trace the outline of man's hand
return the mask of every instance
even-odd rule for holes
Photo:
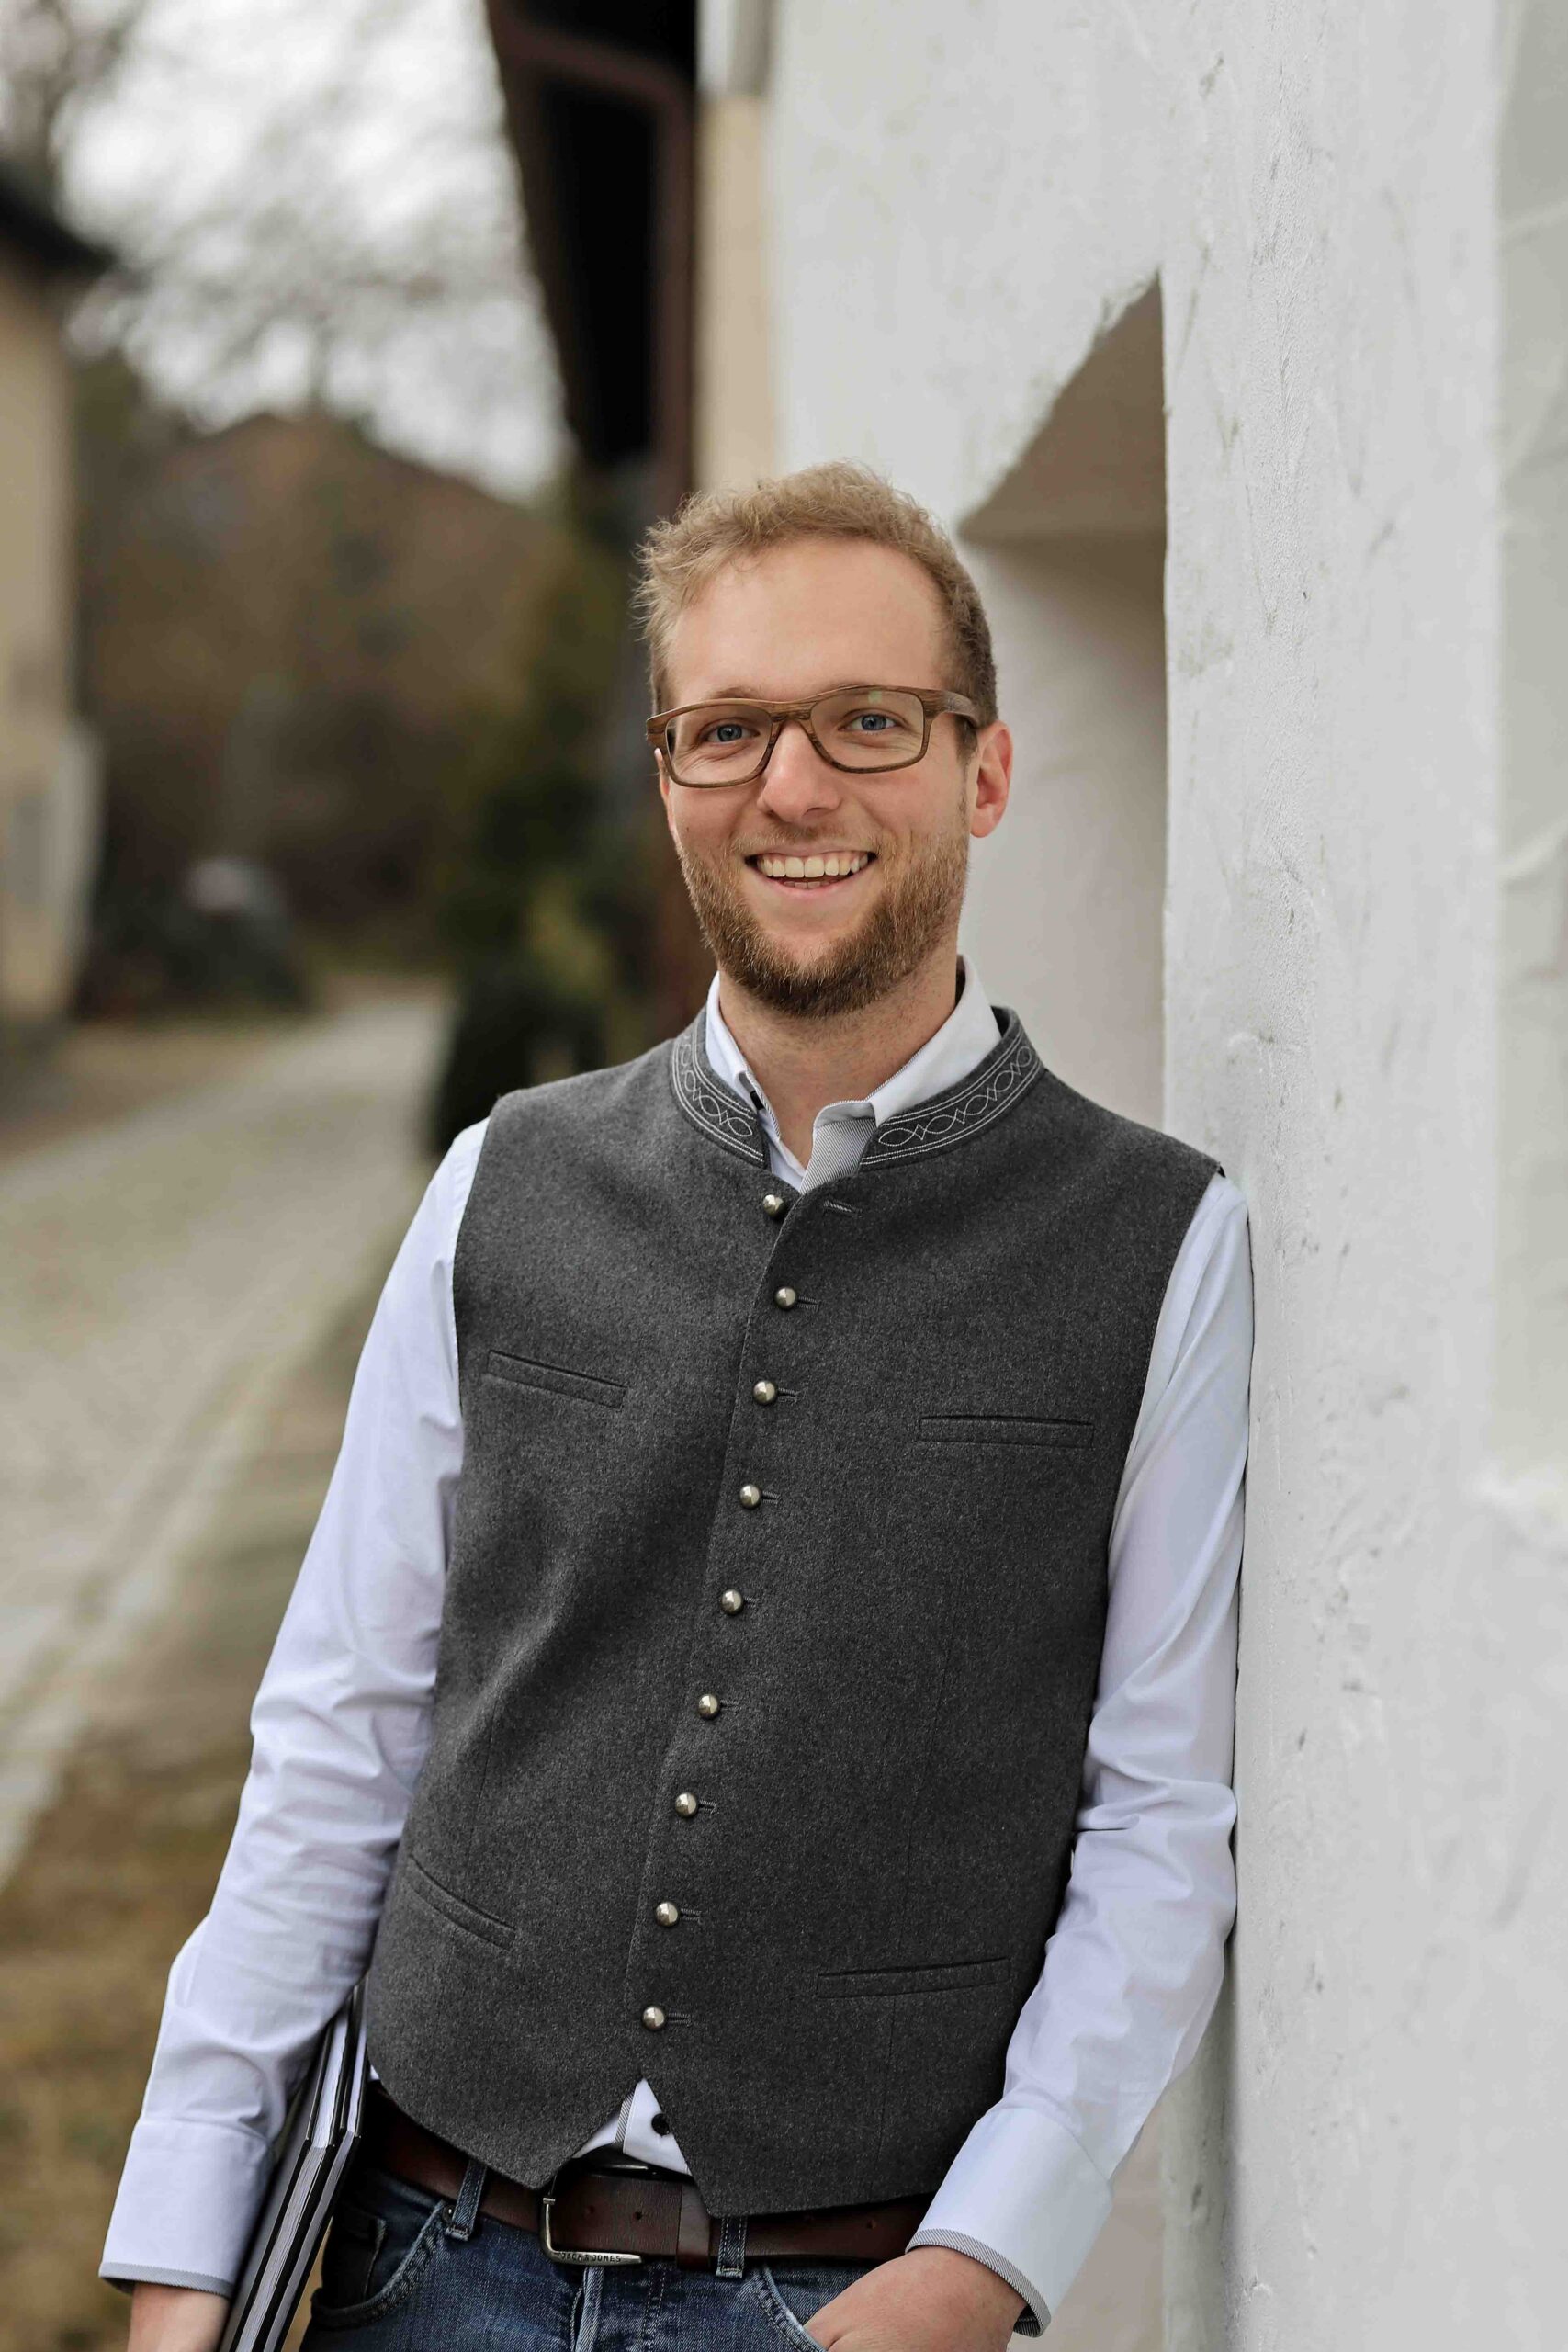
[[[215,2352],[221,2336],[229,2305],[226,2298],[201,2290],[178,2288],[141,2280],[133,2288],[127,2352]]]
[[[807,2333],[830,2352],[1002,2352],[1026,2303],[1005,2279],[968,2255],[947,2247],[922,2245],[873,2267],[819,2310],[808,2324]]]

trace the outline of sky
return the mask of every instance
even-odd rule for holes
[[[480,0],[138,0],[137,27],[118,72],[64,117],[59,186],[73,224],[112,243],[128,267],[84,304],[73,330],[84,346],[120,340],[159,392],[215,426],[259,407],[294,408],[315,393],[362,420],[385,445],[507,493],[527,493],[550,474],[564,449],[556,370],[522,241],[516,189]],[[80,21],[127,0],[68,0]]]

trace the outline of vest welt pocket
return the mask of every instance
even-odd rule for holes
[[[402,1860],[403,1883],[410,1893],[448,1922],[500,1949],[509,1948],[514,1939],[514,1927],[468,1904],[431,1875],[412,1853],[405,1853]]]
[[[819,1971],[816,1978],[818,1995],[831,1998],[881,1996],[902,1994],[957,1991],[1006,1981],[1012,1964],[1006,1955],[976,1960],[870,1969]]]
[[[922,1416],[919,1433],[923,1442],[1032,1445],[1060,1449],[1086,1447],[1092,1442],[1095,1426],[1093,1419],[1003,1415],[956,1414]]]
[[[626,1394],[626,1385],[541,1363],[526,1360],[492,1349],[486,1358],[486,1377],[528,1388],[539,1389],[610,1408],[621,1407]]]

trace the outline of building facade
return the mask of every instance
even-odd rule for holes
[[[1568,2293],[1554,2138],[1568,2076],[1559,1943],[1568,1894],[1551,1762],[1568,1719],[1562,1582],[1568,1543],[1568,11],[1550,1],[1309,0],[1288,11],[1229,0],[1087,10],[1061,0],[705,0],[700,17],[694,436],[698,479],[726,481],[840,454],[868,458],[957,531],[990,607],[1020,770],[1002,832],[977,850],[966,930],[986,980],[1075,1085],[1212,1149],[1250,1198],[1258,1316],[1236,1757],[1241,1906],[1226,1992],[1201,2056],[1122,2174],[1117,2214],[1052,2334],[1101,2352],[1315,2352],[1319,2346],[1555,2346]]]
[[[73,667],[75,594],[72,479],[72,399],[58,301],[62,283],[102,266],[107,257],[71,232],[22,182],[0,169],[0,1046],[27,1045],[48,1034],[68,1002],[83,943],[98,833],[96,747],[75,710]]]

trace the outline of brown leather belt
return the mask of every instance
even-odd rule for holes
[[[722,2220],[708,2213],[689,2177],[670,2170],[616,2171],[597,2167],[592,2157],[572,2159],[558,2171],[553,2197],[490,2170],[478,2210],[480,2214],[540,2234],[551,2256],[579,2266],[607,2255],[637,2257],[665,2256],[690,2269],[710,2267],[718,2257]],[[917,2197],[877,2203],[748,2215],[745,2226],[745,2253],[766,2257],[791,2255],[840,2257],[875,2264],[903,2253],[929,2202]],[[461,2149],[407,2117],[376,2083],[369,2085],[359,2147],[372,2164],[446,2199],[457,2200],[468,2161]]]

